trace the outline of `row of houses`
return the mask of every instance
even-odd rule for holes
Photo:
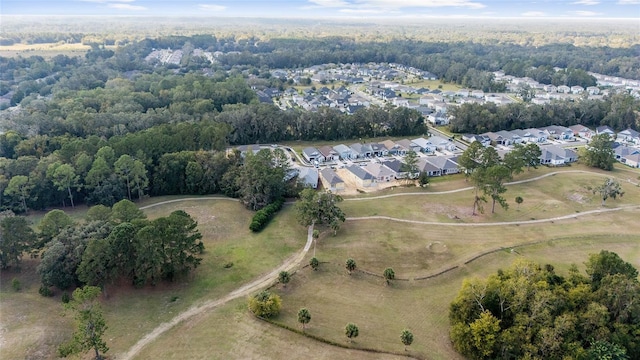
[[[386,140],[380,143],[355,143],[348,146],[344,144],[340,144],[335,146],[309,147],[303,149],[302,154],[305,159],[310,163],[327,163],[334,162],[338,160],[352,160],[393,155],[405,156],[410,151],[426,153],[434,153],[437,151],[457,151],[455,144],[451,140],[436,136],[432,136],[427,138],[420,137],[412,140],[406,139],[396,141],[390,140]]]
[[[521,143],[530,143],[543,144],[548,142],[548,140],[557,140],[572,141],[579,137],[583,139],[591,139],[594,135],[607,133],[618,142],[636,145],[640,145],[640,133],[630,128],[616,134],[609,126],[599,126],[595,131],[585,126],[579,124],[567,127],[554,125],[545,127],[513,130],[509,131],[505,130],[494,132],[488,132],[480,135],[472,134],[463,134],[462,139],[470,143],[476,141],[480,141],[483,145],[487,146],[492,143],[498,145],[508,146]]]
[[[342,172],[345,179],[355,183],[357,187],[366,188],[375,187],[379,183],[405,178],[409,175],[401,161],[395,159],[379,162],[381,163],[371,162],[364,164],[347,166]],[[418,171],[434,177],[456,174],[461,171],[457,156],[429,156],[419,158],[417,165]],[[551,145],[541,147],[540,163],[549,166],[564,166],[576,162],[579,157],[574,150]],[[319,172],[319,176],[326,189],[338,193],[346,188],[345,181],[331,167],[326,167]],[[636,150],[630,158],[636,165],[640,159],[640,150]]]

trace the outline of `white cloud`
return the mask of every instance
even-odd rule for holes
[[[620,5],[640,5],[640,0],[619,0],[618,3]]]
[[[543,12],[539,11],[529,11],[521,14],[521,16],[528,17],[541,17],[547,15]]]
[[[337,11],[341,13],[356,14],[375,14],[388,13],[388,11],[380,9],[360,9],[344,8]]]
[[[602,13],[600,13],[592,11],[570,11],[569,13],[576,16],[586,17],[593,16],[602,15]]]
[[[199,4],[199,8],[202,10],[220,12],[226,10],[227,7],[222,5],[210,4]]]
[[[600,1],[594,0],[579,0],[574,2],[571,4],[578,5],[597,5],[601,2]]]
[[[382,11],[386,9],[395,9],[415,7],[429,8],[442,7],[463,7],[475,9],[479,9],[487,6],[483,4],[469,0],[353,0],[349,1],[341,0],[307,0],[311,3],[317,6],[324,7],[338,7],[352,9],[378,9]]]
[[[411,7],[465,7],[477,9],[487,7],[484,4],[467,0],[357,0],[357,3],[370,6],[390,8]]]
[[[322,7],[343,7],[348,6],[351,4],[342,0],[310,0],[308,1],[312,3]]]
[[[107,5],[108,7],[120,10],[124,10],[139,11],[147,10],[147,8],[143,6],[134,5],[120,2],[121,3],[108,3]]]

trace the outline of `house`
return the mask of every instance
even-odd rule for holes
[[[463,140],[468,142],[471,143],[475,141],[479,141],[482,145],[486,147],[490,145],[491,141],[489,137],[482,135],[468,134],[464,134],[462,137]]]
[[[600,89],[598,87],[594,86],[590,86],[586,88],[586,92],[587,91],[589,95],[596,95],[600,94]]]
[[[549,126],[539,129],[548,134],[548,138],[552,138],[562,140],[573,140],[574,138],[573,131],[566,127],[554,125]]]
[[[454,151],[456,150],[456,146],[453,142],[438,136],[431,136],[428,141],[434,145],[436,146],[436,150],[441,150]]]
[[[512,133],[517,134],[522,140],[522,142],[529,143],[543,143],[547,141],[547,134],[543,131],[538,129],[532,128],[521,130],[513,130]]]
[[[449,123],[449,117],[444,113],[440,111],[436,111],[435,113],[431,113],[427,115],[427,120],[436,126],[444,125],[448,125]]]
[[[574,136],[575,136],[586,139],[590,139],[595,133],[594,131],[583,125],[579,124],[570,126],[569,127],[573,132]]]
[[[631,143],[633,144],[640,145],[640,133],[637,131],[630,128],[627,129],[622,131],[617,134],[617,138],[616,141],[621,142]]]
[[[413,142],[407,139],[403,139],[395,142],[397,144],[406,149],[406,152],[412,151],[416,152],[420,152],[421,151],[421,147]]]
[[[320,153],[318,149],[314,147],[306,147],[308,148],[304,148],[302,152],[304,157],[308,162],[312,163],[319,162],[317,163],[322,163],[326,160],[324,156]]]
[[[567,94],[571,92],[571,88],[565,85],[562,85],[557,87],[557,92],[562,93],[567,93]]]
[[[522,143],[523,139],[517,134],[513,132],[504,130],[502,130],[495,133],[505,139],[509,139],[511,143],[511,144]]]
[[[636,168],[640,168],[640,153],[638,153],[634,154],[628,155],[623,158],[622,158],[621,162],[628,166]]]
[[[368,172],[374,177],[376,182],[388,182],[396,179],[396,172],[382,164],[377,163],[371,162],[362,168]]]
[[[622,159],[630,155],[640,154],[640,149],[633,148],[628,146],[621,145],[614,148],[614,153],[615,159],[623,163]]]
[[[382,164],[391,170],[395,173],[395,177],[396,179],[405,178],[408,174],[405,170],[405,164],[397,159],[392,159],[394,160],[387,160],[382,162]]]
[[[328,146],[323,146],[319,148],[318,149],[318,150],[322,156],[324,156],[325,160],[323,161],[327,162],[330,162],[339,160],[339,155],[332,147]]]
[[[364,170],[363,167],[356,165],[351,165],[346,167],[347,173],[351,180],[355,182],[357,186],[366,187],[371,187],[376,186],[375,178],[372,174]]]
[[[333,192],[337,192],[341,191],[345,189],[345,182],[337,175],[333,169],[327,167],[320,171],[320,177],[323,185],[325,189]]]
[[[425,173],[429,176],[441,176],[442,174],[442,170],[430,162],[427,161],[427,158],[420,158],[417,163],[417,165],[419,172],[424,173]]]
[[[488,132],[481,135],[488,137],[491,141],[497,145],[502,145],[507,146],[512,144],[512,141],[510,136],[509,136],[505,138],[505,137],[497,133],[492,132]]]
[[[426,157],[426,161],[430,163],[440,170],[442,175],[456,174],[460,172],[458,164],[453,160],[458,158],[442,156],[437,156],[433,157]]]
[[[318,186],[319,178],[319,174],[317,168],[301,167],[300,166],[298,176],[298,182],[302,184],[302,186],[311,188],[316,189]]]
[[[367,158],[371,157],[373,153],[371,147],[367,144],[355,143],[350,146],[352,150],[353,154],[355,158]]]
[[[545,146],[540,148],[541,150],[540,163],[544,165],[555,166],[561,166],[577,161],[577,153],[573,150],[560,147],[551,145],[553,146]]]
[[[371,149],[373,156],[379,157],[381,156],[385,156],[389,155],[389,152],[386,147],[382,144],[374,143],[369,144],[369,145]]]
[[[580,94],[586,90],[581,86],[577,85],[570,87],[571,91],[571,93],[576,94]]]
[[[351,159],[355,157],[352,149],[344,144],[340,144],[333,147],[334,150],[338,155],[341,159]]]
[[[600,126],[596,128],[596,134],[599,135],[605,133],[609,134],[609,136],[613,138],[615,136],[615,132],[609,126],[603,125],[605,126]]]
[[[436,151],[436,146],[428,140],[421,137],[410,141],[420,147],[419,151],[427,153],[432,153]]]
[[[391,140],[386,140],[382,142],[382,144],[387,150],[388,154],[394,155],[398,155],[405,156],[407,152],[409,150],[399,144]]]

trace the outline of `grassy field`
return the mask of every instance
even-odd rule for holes
[[[60,54],[70,56],[83,56],[91,47],[88,45],[84,45],[80,43],[69,44],[62,42],[56,43],[32,44],[15,44],[8,46],[0,46],[0,56],[5,57],[10,57],[21,56],[25,57],[32,56],[41,56],[45,58],[52,57]],[[117,48],[114,46],[107,46],[107,48],[113,49]]]
[[[517,256],[553,265],[560,271],[566,271],[571,262],[582,266],[588,255],[604,248],[618,253],[626,260],[640,267],[640,226],[637,209],[590,215],[580,218],[540,224],[474,227],[461,228],[443,225],[408,224],[382,220],[347,221],[335,238],[325,231],[318,240],[316,255],[322,263],[318,273],[307,267],[298,271],[286,288],[277,285],[274,289],[283,297],[283,311],[275,321],[297,328],[296,312],[301,307],[308,307],[313,317],[306,332],[355,348],[370,348],[382,351],[403,352],[398,334],[405,328],[412,329],[416,338],[408,353],[419,358],[432,359],[458,359],[448,340],[448,305],[455,295],[465,277],[487,275],[510,264]],[[245,302],[238,300],[234,306],[228,305],[199,319],[183,323],[143,350],[139,358],[155,358],[161,355],[167,358],[279,358],[283,356],[303,358],[311,352],[316,359],[354,358],[350,351],[327,345],[309,345],[309,339],[253,319],[247,315]],[[523,185],[513,185],[542,198],[539,203],[565,202],[569,205],[544,211],[544,206],[526,200],[519,213],[524,213],[525,203],[542,215],[575,213],[577,207],[599,207],[599,201],[583,204],[563,198],[566,193],[603,178],[595,175],[565,173]],[[388,288],[381,277],[358,272],[348,276],[343,263],[349,257],[355,258],[359,268],[380,275],[385,267],[394,267],[398,279]],[[343,202],[345,210],[352,206],[349,216],[364,216],[371,206],[382,210],[382,200]],[[347,342],[342,332],[346,322],[354,322],[360,326],[360,336],[352,343]],[[625,202],[610,202],[608,206],[638,204],[638,189],[626,186]],[[411,207],[414,197],[398,197],[396,207]],[[520,176],[530,178],[556,170],[543,168]],[[416,279],[436,274],[453,266],[459,266],[454,270],[426,280]],[[453,200],[441,198],[429,205],[448,206]],[[357,358],[375,358],[372,353],[357,353]],[[513,216],[529,219],[532,212]],[[456,179],[453,184],[464,185],[464,179]],[[450,183],[442,183],[443,188],[455,187]],[[488,253],[469,263],[465,263],[484,253]],[[397,190],[418,191],[414,188]]]
[[[244,209],[239,203],[222,200],[202,200],[177,202],[148,209],[146,213],[151,218],[168,215],[172,210],[183,209],[197,220],[207,250],[200,266],[192,276],[180,283],[151,286],[141,289],[135,289],[127,285],[106,287],[109,297],[102,302],[108,326],[106,337],[112,355],[126,350],[146,333],[162,322],[166,321],[200,300],[220,296],[277,266],[303,246],[306,240],[306,228],[287,225],[295,222],[291,206],[286,206],[268,229],[257,235],[250,232],[248,226],[252,213]],[[71,318],[61,317],[62,311],[59,292],[54,298],[44,298],[38,295],[39,279],[35,272],[35,263],[27,261],[21,273],[5,272],[1,274],[0,300],[2,307],[1,357],[9,359],[22,358],[46,359],[54,357],[56,345],[69,336]],[[16,292],[11,290],[11,280],[15,276],[23,285],[23,290]],[[234,265],[229,269],[224,269],[223,265],[230,262]]]
[[[448,306],[466,276],[483,276],[509,265],[517,256],[553,265],[564,272],[572,262],[582,266],[588,255],[604,248],[616,252],[624,259],[640,267],[640,225],[636,208],[543,223],[462,227],[454,224],[540,219],[600,209],[600,201],[585,187],[600,184],[605,178],[596,174],[570,173],[566,170],[585,170],[581,165],[560,169],[542,168],[520,174],[516,180],[529,179],[555,171],[566,171],[546,178],[508,187],[507,199],[521,195],[525,200],[519,209],[514,203],[508,211],[499,209],[495,215],[470,216],[470,191],[441,195],[432,193],[468,187],[462,176],[439,178],[426,189],[400,188],[371,195],[416,191],[431,194],[343,202],[341,206],[349,217],[384,215],[397,218],[439,222],[443,224],[406,223],[379,219],[346,221],[336,237],[323,230],[317,244],[316,255],[322,263],[319,272],[306,267],[296,272],[288,286],[274,288],[283,298],[283,312],[274,320],[297,328],[296,313],[300,307],[310,308],[312,319],[307,332],[354,348],[346,349],[324,344],[255,319],[246,313],[246,299],[240,299],[179,324],[142,350],[137,358],[196,359],[294,358],[311,357],[325,359],[391,359],[392,355],[371,353],[358,350],[365,348],[394,352],[404,352],[398,336],[404,327],[413,330],[415,341],[408,353],[421,359],[458,359],[448,340]],[[183,282],[139,289],[110,286],[103,304],[109,329],[106,334],[111,356],[116,358],[156,326],[202,300],[217,298],[275,267],[303,246],[307,231],[296,224],[293,206],[286,206],[269,227],[257,236],[246,229],[252,214],[235,201],[198,199],[178,201],[145,209],[148,218],[163,216],[181,208],[197,219],[207,250],[203,262],[194,274]],[[39,279],[35,273],[36,261],[26,260],[21,273],[3,272],[0,279],[0,297],[2,316],[0,334],[1,358],[53,359],[58,344],[70,335],[71,317],[63,317],[59,293],[53,299],[38,296]],[[358,271],[348,276],[343,264],[348,257],[355,258],[359,269],[379,275],[387,267],[393,267],[398,280],[388,287],[380,276]],[[606,208],[640,204],[640,188],[622,183],[626,193],[622,199],[607,201]],[[346,341],[343,331],[346,322],[355,322],[360,328],[360,336],[352,343]],[[636,179],[635,172],[623,168],[604,175]],[[145,199],[140,206],[178,199],[173,197]],[[15,277],[21,281],[23,289],[17,293],[11,290],[11,279]],[[455,266],[455,270],[427,279],[423,279]],[[81,218],[83,210],[77,208],[74,217]],[[224,270],[223,265],[233,261],[233,267]]]

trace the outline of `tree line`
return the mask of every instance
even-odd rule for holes
[[[579,272],[577,266],[573,265],[565,276],[557,273],[552,265],[542,265],[527,261],[517,261],[506,270],[501,270],[485,279],[465,279],[457,296],[450,306],[449,316],[451,323],[450,337],[456,350],[471,359],[558,359],[562,358],[585,359],[636,359],[640,357],[640,339],[637,335],[640,330],[640,286],[637,269],[614,253],[603,250],[597,254],[591,254],[586,262],[586,276]]]
[[[125,279],[137,286],[156,283],[162,280],[173,280],[188,273],[199,265],[204,248],[196,221],[182,210],[173,211],[169,216],[148,220],[142,211],[133,203],[124,199],[111,207],[100,205],[91,207],[82,221],[75,221],[61,210],[53,210],[47,213],[38,225],[37,231],[33,231],[24,217],[5,214],[0,222],[0,259],[2,268],[15,267],[19,268],[22,254],[27,253],[42,256],[37,270],[42,282],[41,294],[51,295],[50,286],[63,290],[76,286],[91,285],[103,288],[119,279]]]
[[[559,101],[541,105],[524,103],[514,103],[503,106],[498,106],[492,103],[478,104],[465,104],[450,109],[450,130],[457,133],[472,133],[479,134],[490,131],[536,128],[552,125],[570,126],[580,124],[594,128],[603,125],[607,125],[618,131],[628,128],[637,129],[640,125],[635,115],[640,109],[640,101],[625,93],[613,93],[601,100],[592,100],[584,98],[574,101]]]

